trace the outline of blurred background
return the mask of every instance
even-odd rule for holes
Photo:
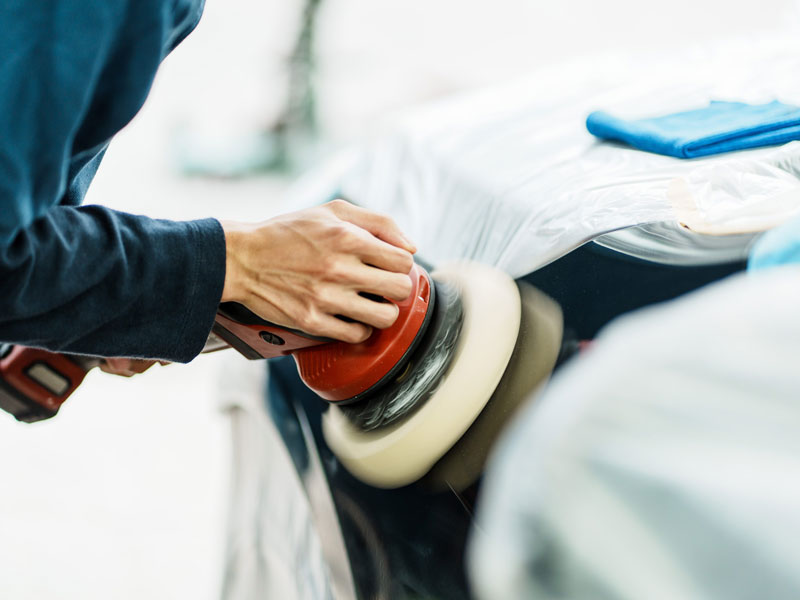
[[[525,75],[543,66],[610,51],[666,55],[678,48],[730,37],[761,39],[799,17],[797,0],[764,0],[758,4],[720,0],[674,0],[668,3],[644,0],[491,0],[209,0],[199,28],[166,60],[145,108],[113,143],[86,200],[127,211],[174,219],[206,217],[258,220],[291,208],[291,190],[297,179],[381,134],[397,116],[414,105]],[[93,372],[56,420],[28,427],[0,414],[0,597],[4,599],[209,599],[219,597],[223,569],[226,498],[230,475],[229,429],[218,402],[227,357],[209,355],[184,366],[157,367],[130,380]],[[277,446],[274,461],[285,460]]]

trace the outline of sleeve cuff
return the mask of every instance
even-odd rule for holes
[[[189,222],[189,239],[193,252],[193,260],[190,266],[191,272],[187,279],[188,300],[185,315],[176,340],[177,344],[169,353],[171,361],[183,363],[191,361],[202,351],[212,327],[224,287],[226,264],[226,251],[224,231],[218,220],[212,218]]]

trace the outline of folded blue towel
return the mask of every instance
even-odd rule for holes
[[[708,107],[654,118],[635,120],[622,120],[602,111],[593,112],[588,116],[586,125],[590,133],[601,138],[622,141],[641,150],[682,158],[691,158],[764,146],[781,144],[800,139],[800,108],[775,101],[757,106],[735,102],[712,101]]]

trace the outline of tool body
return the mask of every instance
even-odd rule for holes
[[[393,326],[375,331],[363,343],[351,344],[311,335],[268,322],[238,303],[221,304],[204,352],[232,347],[250,360],[292,356],[302,382],[331,405],[322,420],[326,442],[345,468],[368,484],[387,488],[404,486],[426,475],[438,485],[465,487],[478,476],[493,443],[518,406],[546,380],[556,363],[564,342],[560,307],[536,291],[523,289],[505,273],[478,263],[454,263],[429,273],[416,263],[409,273],[413,290],[406,300],[396,303],[400,311]],[[61,355],[28,348],[10,347],[0,358],[0,406],[21,420],[31,422],[52,417],[93,366],[99,365],[102,359]],[[530,356],[536,364],[525,363]]]
[[[292,354],[303,382],[322,398],[334,403],[347,403],[356,402],[394,377],[405,365],[408,358],[428,325],[434,300],[434,293],[427,271],[415,264],[409,274],[412,281],[412,291],[407,299],[397,303],[400,312],[393,325],[383,330],[375,329],[367,340],[357,345],[311,336],[302,332],[281,327],[264,320],[239,304],[223,304],[218,312],[212,332],[246,357],[251,359],[270,358]]]

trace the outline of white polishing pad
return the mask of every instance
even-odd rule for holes
[[[332,406],[323,417],[323,433],[329,446],[342,463],[352,474],[368,484],[384,488],[395,488],[414,482],[425,474],[462,436],[481,412],[501,379],[513,351],[519,330],[521,307],[519,291],[513,279],[501,271],[476,263],[455,263],[436,270],[430,275],[434,280],[457,287],[461,297],[464,313],[462,327],[451,364],[433,395],[417,410],[402,421],[381,429],[365,432],[352,425],[337,407]]]
[[[520,329],[516,344],[508,365],[492,396],[471,427],[464,435],[425,476],[425,482],[434,490],[440,491],[450,489],[460,492],[476,481],[483,471],[489,455],[505,428],[515,417],[522,406],[536,397],[536,390],[546,383],[557,362],[563,339],[563,316],[560,306],[553,300],[524,281],[518,283],[522,305]]]

